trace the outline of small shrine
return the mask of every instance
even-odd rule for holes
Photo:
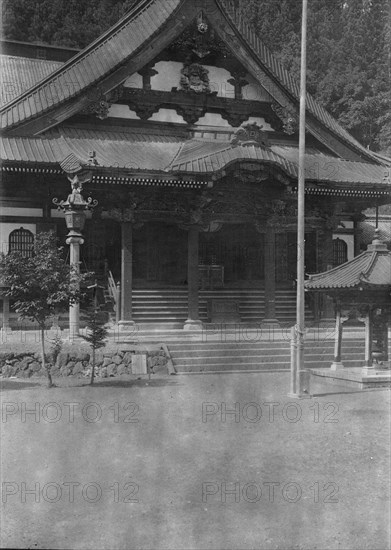
[[[312,291],[323,292],[334,299],[336,317],[334,358],[330,370],[339,372],[345,370],[342,355],[342,342],[344,323],[354,320],[364,323],[365,329],[365,362],[361,369],[361,382],[365,378],[387,374],[390,380],[389,372],[385,373],[390,367],[388,348],[388,328],[391,310],[391,253],[384,242],[380,240],[380,231],[376,229],[374,239],[363,253],[331,270],[322,273],[311,275],[305,283],[306,291]],[[357,372],[357,368],[348,370]],[[344,375],[345,380],[350,378]]]

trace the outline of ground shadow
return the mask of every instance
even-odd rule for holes
[[[179,384],[176,378],[170,377],[171,378],[147,379],[125,380],[111,379],[99,380],[95,381],[93,387],[118,387],[122,388],[139,387],[155,387],[176,386],[184,384]],[[74,387],[91,387],[88,381],[85,383],[72,386]]]
[[[1,380],[0,383],[0,391],[18,390],[22,390],[28,388],[38,387],[42,386],[42,384],[35,382],[36,383],[30,382],[26,382],[22,380]]]
[[[382,387],[380,388],[366,388],[359,390],[355,390],[337,391],[333,392],[331,391],[323,393],[311,393],[311,397],[323,397],[336,395],[355,394],[359,394],[376,391],[383,391],[385,390],[389,392],[390,388]]]

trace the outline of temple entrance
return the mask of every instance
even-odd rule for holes
[[[200,265],[209,265],[220,266],[224,268],[224,285],[243,285],[246,283],[253,284],[257,282],[260,285],[264,278],[264,236],[258,233],[255,228],[250,225],[240,224],[224,225],[218,232],[211,233],[203,232],[200,233],[200,246],[199,251]]]
[[[187,232],[181,229],[176,225],[172,225],[161,223],[149,223],[133,231],[133,279],[135,287],[144,285],[151,286],[157,286],[162,285],[167,286],[171,285],[175,286],[187,284]]]

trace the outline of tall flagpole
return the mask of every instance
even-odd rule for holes
[[[303,0],[302,9],[301,61],[300,104],[299,143],[299,166],[298,187],[297,191],[298,197],[297,245],[297,272],[296,325],[292,333],[291,375],[290,397],[306,397],[309,395],[308,378],[309,373],[304,368],[305,311],[304,290],[305,270],[305,127],[306,105],[306,45],[307,23],[307,0]]]

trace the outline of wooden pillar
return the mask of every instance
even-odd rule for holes
[[[199,256],[199,231],[197,227],[190,227],[188,231],[188,276],[187,274],[188,281],[188,318],[184,325],[184,330],[198,330],[202,328],[202,323],[199,319],[199,274],[198,270]]]
[[[359,226],[359,222],[358,220],[354,220],[354,256],[360,255],[361,247],[362,230],[360,230]]]
[[[328,229],[323,230],[318,232],[317,237],[318,261],[318,271],[327,271],[333,268],[333,247],[332,230]],[[320,324],[329,327],[334,326],[335,314],[334,307],[332,298],[331,298],[324,294],[322,296],[321,315],[319,320]]]
[[[121,229],[121,294],[120,319],[119,326],[121,330],[126,330],[127,327],[134,326],[134,322],[132,319],[132,282],[133,260],[133,249],[132,222],[121,222]]]
[[[337,306],[336,318],[335,335],[334,357],[333,362],[331,365],[331,370],[337,370],[345,367],[342,362],[341,352],[342,348],[343,324],[344,320],[342,316],[340,306]]]
[[[265,242],[265,254],[264,269],[265,291],[265,316],[263,320],[264,323],[279,324],[279,322],[276,317],[276,276],[275,261],[276,257],[275,240],[275,231],[272,226],[266,225]]]
[[[372,312],[369,307],[367,313],[365,317],[360,319],[364,322],[365,326],[365,364],[362,370],[365,372],[374,370],[373,364],[372,351],[373,341]]]

